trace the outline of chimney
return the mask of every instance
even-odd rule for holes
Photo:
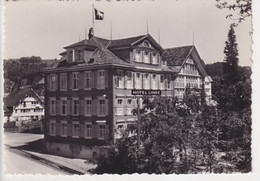
[[[94,36],[94,32],[93,28],[91,28],[89,29],[88,38],[90,39]]]

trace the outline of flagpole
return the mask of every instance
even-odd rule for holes
[[[94,31],[95,33],[94,26],[94,4],[92,4],[92,18],[93,32],[93,37],[94,35]]]
[[[110,32],[111,30],[110,34],[110,38],[112,41],[112,22],[111,20],[110,27]]]
[[[149,31],[148,19],[146,19],[147,32],[148,35]]]

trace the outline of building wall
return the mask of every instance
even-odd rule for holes
[[[46,116],[45,123],[45,131],[46,149],[55,154],[61,154],[70,157],[78,157],[87,158],[94,155],[93,147],[111,144],[115,143],[115,139],[120,137],[129,124],[135,124],[137,117],[131,111],[137,107],[137,99],[139,99],[142,108],[142,96],[133,96],[130,90],[137,89],[144,89],[161,90],[162,96],[183,98],[186,87],[202,89],[204,82],[203,74],[199,71],[202,67],[196,63],[193,59],[187,59],[178,75],[174,72],[164,71],[167,66],[167,62],[161,59],[161,51],[156,49],[151,45],[142,42],[138,45],[130,48],[123,48],[116,50],[111,50],[120,58],[134,66],[135,69],[124,67],[113,67],[105,66],[101,69],[89,69],[88,66],[73,70],[66,68],[62,70],[46,72],[45,77],[45,103]],[[68,49],[68,62],[80,60],[79,51],[83,51],[82,56],[85,61],[88,61],[92,54],[93,50],[83,50],[81,46],[73,49]],[[196,59],[198,59],[197,55],[191,55]]]
[[[19,124],[23,121],[28,121],[39,120],[43,118],[44,116],[44,108],[41,102],[40,102],[35,98],[31,96],[27,97],[18,104],[18,106],[14,107],[14,110],[11,117],[10,118],[11,121],[18,121],[17,124]]]

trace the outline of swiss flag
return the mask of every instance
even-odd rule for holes
[[[95,20],[103,20],[104,18],[104,12],[98,11],[100,10],[95,9]]]

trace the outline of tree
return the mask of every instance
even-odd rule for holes
[[[174,99],[170,99],[163,97],[157,97],[152,100],[147,99],[145,100],[146,104],[145,109],[147,109],[141,117],[141,122],[140,127],[141,131],[141,148],[139,152],[137,152],[137,145],[136,136],[130,137],[124,137],[116,142],[117,151],[111,153],[108,158],[102,158],[98,163],[96,173],[116,173],[120,174],[125,173],[153,173],[160,174],[164,173],[168,174],[175,173],[179,174],[190,173],[197,173],[202,171],[213,172],[214,165],[216,164],[214,157],[215,152],[214,143],[217,127],[213,125],[216,123],[214,117],[216,113],[214,108],[205,109],[207,104],[201,104],[199,94],[190,90],[188,90],[183,101],[177,101]],[[137,125],[133,125],[131,131],[136,129]]]
[[[236,25],[236,26],[243,21],[249,17],[251,17],[252,13],[252,4],[251,0],[237,0],[234,2],[235,1],[216,0],[217,2],[216,7],[220,9],[228,9],[237,13],[236,14],[234,17],[234,12],[232,15],[232,13],[227,15],[226,18],[229,18],[238,22],[234,24]]]
[[[224,65],[223,69],[224,77],[225,80],[228,85],[237,83],[240,79],[240,76],[238,70],[238,61],[239,63],[238,55],[238,51],[237,47],[235,31],[234,32],[234,28],[231,24],[228,34],[228,39],[225,43],[224,53],[225,53]]]
[[[35,81],[35,79],[41,79],[42,77],[39,73],[41,70],[47,66],[47,64],[42,62],[41,58],[39,57],[31,56],[33,57],[23,57],[19,59],[13,59],[5,60],[4,63],[4,75],[5,79],[8,79],[14,83],[13,89],[11,90],[18,89],[24,84],[33,84]]]

